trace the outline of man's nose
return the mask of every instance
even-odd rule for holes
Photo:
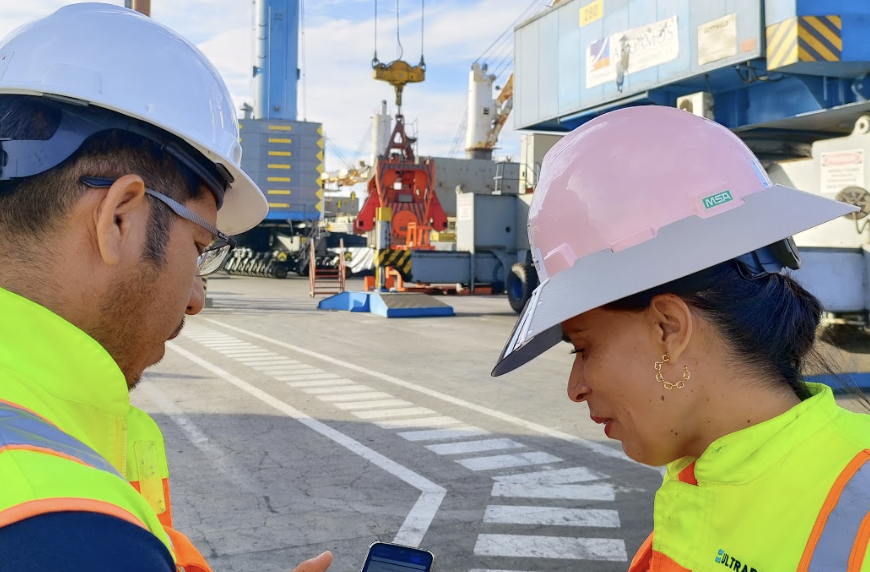
[[[196,315],[204,308],[205,302],[205,284],[206,278],[197,276],[194,281],[191,288],[190,296],[186,311],[186,315]]]

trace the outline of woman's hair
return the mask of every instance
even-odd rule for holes
[[[788,275],[772,274],[753,279],[744,278],[736,261],[729,261],[695,274],[622,299],[607,305],[607,310],[640,311],[647,309],[656,295],[671,293],[677,295],[699,312],[714,326],[733,354],[741,363],[751,365],[771,379],[780,379],[802,400],[811,396],[802,378],[806,358],[812,353],[816,342],[816,332],[823,314],[823,308],[819,300]]]

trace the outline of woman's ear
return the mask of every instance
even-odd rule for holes
[[[681,297],[671,294],[665,294],[653,297],[648,312],[652,325],[653,341],[661,346],[664,353],[669,354],[673,360],[678,359],[688,345],[694,332],[696,319],[688,305]]]

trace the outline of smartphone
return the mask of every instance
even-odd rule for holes
[[[361,572],[431,572],[434,568],[434,554],[431,552],[401,545],[379,542],[374,542],[370,546]]]

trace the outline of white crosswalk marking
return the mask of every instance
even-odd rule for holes
[[[474,436],[489,434],[489,432],[481,428],[470,426],[459,426],[461,427],[401,432],[397,434],[409,441],[419,441],[457,439]]]
[[[496,556],[608,561],[623,562],[628,560],[624,542],[620,539],[559,537],[526,535],[488,534],[480,534],[474,549],[474,554],[480,556]]]
[[[403,428],[446,427],[452,425],[457,425],[462,422],[457,419],[446,416],[434,416],[434,417],[399,419],[393,419],[382,421],[376,421],[375,424],[382,428],[389,429]]]
[[[283,360],[281,361],[255,362],[248,364],[255,369],[274,369],[281,368],[301,370],[308,369],[315,369],[294,360]]]
[[[585,484],[578,484],[607,478],[607,476],[584,467],[572,467],[566,468],[532,472],[503,476],[494,477],[495,482],[491,496],[498,497],[539,498],[573,500],[590,500],[611,501],[615,499],[615,493],[612,485],[607,483]]]
[[[426,448],[438,454],[444,455],[463,454],[499,450],[517,448],[521,448],[525,445],[509,439],[487,439],[482,440],[430,445],[426,446]]]
[[[359,410],[380,408],[389,407],[405,407],[413,405],[411,402],[399,399],[387,399],[383,400],[368,401],[354,402],[344,402],[332,403],[337,407],[344,410]]]
[[[457,462],[469,469],[473,471],[478,471],[499,469],[559,462],[564,459],[542,452],[530,452],[521,454],[480,457],[458,460]]]
[[[420,443],[438,455],[465,455],[455,461],[470,471],[497,471],[514,473],[494,476],[490,502],[497,503],[516,498],[513,504],[489,504],[481,521],[497,532],[514,532],[519,527],[565,527],[607,530],[620,529],[620,514],[614,509],[597,508],[556,506],[516,504],[552,501],[613,501],[615,497],[614,485],[602,481],[610,477],[584,467],[553,468],[564,460],[542,451],[531,451],[519,440],[494,436],[488,431],[407,401],[385,392],[304,363],[227,336],[215,336],[199,340],[207,347],[324,402],[384,429],[393,430],[405,440]],[[628,560],[623,539],[599,538],[600,532],[589,538],[518,534],[479,534],[474,550],[477,557],[536,558],[624,562]],[[475,568],[468,572],[522,572]],[[528,452],[509,453],[523,448]],[[504,455],[493,453],[508,450]]]
[[[312,371],[310,372],[319,371],[323,370],[317,370],[308,366],[291,362],[281,361],[268,361],[264,362],[243,362],[247,366],[259,371],[271,369],[293,369],[299,372]]]
[[[541,525],[556,526],[567,526],[613,528],[621,527],[617,510],[603,509],[579,509],[555,507],[499,505],[489,505],[486,510],[483,522],[499,524]]]
[[[338,402],[341,401],[359,401],[368,399],[375,400],[388,398],[392,398],[393,396],[384,392],[373,391],[369,393],[357,393],[353,395],[348,395],[340,394],[324,396],[319,399],[326,401]]]
[[[608,476],[585,467],[571,467],[569,468],[555,469],[500,476],[494,476],[493,479],[499,482],[521,484],[542,484],[547,485],[585,482],[609,478]]]
[[[344,385],[351,382],[350,380],[342,378],[336,379],[321,379],[296,381],[292,380],[289,381],[282,377],[275,377],[280,381],[288,381],[286,385],[296,388],[325,387],[335,387]]]
[[[356,384],[348,385],[320,388],[313,388],[303,389],[304,392],[312,395],[327,394],[335,392],[339,393],[364,392],[372,391],[372,387]]]
[[[574,500],[588,500],[611,501],[615,500],[615,493],[612,485],[608,484],[578,485],[549,485],[502,483],[495,483],[492,492],[493,497],[540,498]]]
[[[243,357],[248,357],[266,355],[276,355],[271,352],[268,352],[258,348],[252,348],[250,349],[239,349],[231,351],[227,351],[219,352],[224,355],[231,358],[236,359]]]
[[[280,381],[292,381],[323,380],[338,379],[338,375],[322,372],[302,372],[296,371],[288,372],[285,370],[275,370],[271,372],[267,370],[262,372],[273,376]]]
[[[362,419],[386,419],[392,417],[399,417],[413,415],[422,415],[433,414],[436,412],[427,408],[419,407],[414,408],[410,408],[370,411],[355,412],[354,415]]]

